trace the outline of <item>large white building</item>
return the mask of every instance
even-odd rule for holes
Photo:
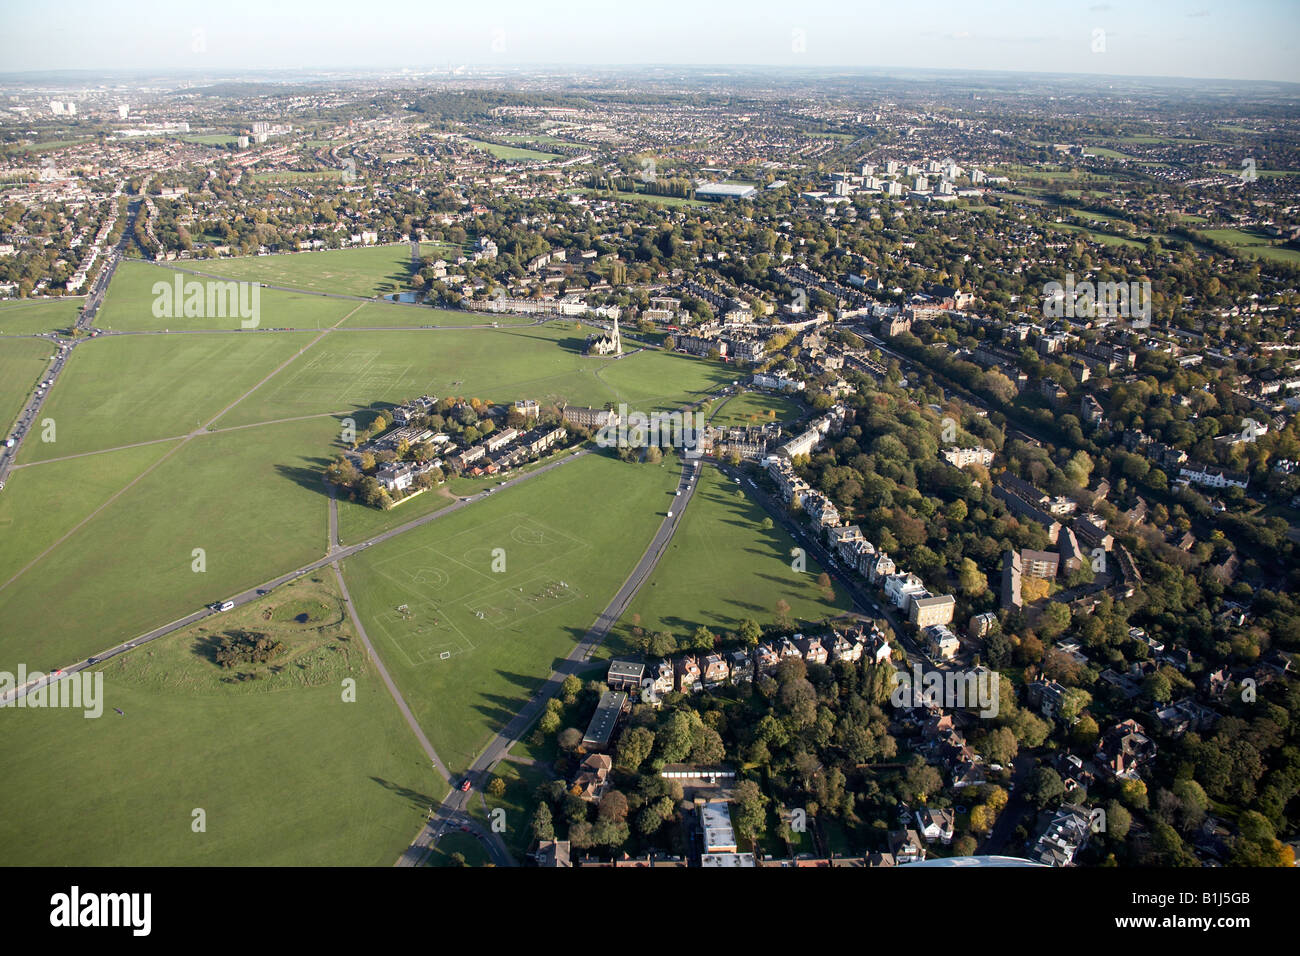
[[[757,188],[753,185],[734,183],[706,183],[695,188],[695,198],[714,199],[750,199],[757,193]]]
[[[960,469],[973,463],[987,466],[992,463],[995,454],[990,450],[977,446],[970,448],[950,448],[943,451],[943,458]]]

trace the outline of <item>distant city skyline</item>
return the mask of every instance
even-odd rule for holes
[[[1245,0],[1232,4],[1182,0],[1087,2],[1004,0],[982,3],[935,0],[921,8],[895,3],[778,3],[771,0],[701,4],[671,0],[646,6],[574,0],[557,9],[534,2],[444,5],[402,0],[371,4],[330,0],[271,3],[237,0],[198,8],[152,0],[111,3],[80,0],[24,9],[4,0],[0,20],[0,70],[7,72],[58,70],[339,70],[513,66],[730,66],[985,70],[1300,82],[1300,5],[1288,0]]]

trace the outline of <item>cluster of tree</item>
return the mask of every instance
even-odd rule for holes
[[[241,665],[253,663],[265,663],[276,658],[284,652],[283,642],[277,640],[264,633],[244,630],[226,632],[218,640],[213,653],[213,659],[219,666],[228,669]]]

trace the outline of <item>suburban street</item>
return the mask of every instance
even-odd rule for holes
[[[40,382],[15,420],[13,431],[8,436],[14,443],[12,447],[0,447],[0,489],[3,489],[9,473],[25,441],[38,421],[38,416],[47,395],[51,392],[75,347],[82,340],[74,336],[67,339],[52,332],[35,336],[48,340],[56,350],[51,365],[41,376]],[[89,289],[75,326],[79,330],[89,329],[101,305],[114,273],[132,239],[134,224],[140,208],[139,200],[129,204],[126,224],[121,237],[114,247]]]

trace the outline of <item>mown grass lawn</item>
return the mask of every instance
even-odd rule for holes
[[[483,825],[490,828],[496,819],[502,821],[506,829],[500,835],[516,858],[521,862],[533,844],[531,828],[532,815],[537,805],[536,790],[550,778],[544,770],[532,765],[503,760],[496,766],[493,776],[501,778],[506,783],[506,792],[499,798],[483,792],[481,798],[471,801],[470,811]],[[496,811],[502,811],[504,816],[498,815]]]
[[[531,397],[544,404],[604,405],[621,401],[644,410],[679,407],[732,379],[725,365],[649,350],[617,360],[587,357],[583,353],[590,328],[561,322],[523,328],[428,331],[334,331],[218,422],[222,426],[352,409],[359,411],[384,403],[398,403],[423,394],[479,399],[500,403]]]
[[[367,303],[348,317],[341,327],[351,329],[386,328],[458,327],[472,325],[486,325],[496,322],[499,326],[524,325],[536,321],[534,316],[504,314],[487,315],[460,310],[439,309],[426,306],[399,305],[383,303]]]
[[[713,425],[723,427],[760,425],[771,422],[783,422],[788,424],[800,418],[804,413],[799,404],[791,399],[777,394],[758,392],[744,392],[731,398],[722,405],[719,412],[711,421]]]
[[[1205,236],[1227,244],[1246,255],[1260,257],[1292,265],[1300,263],[1300,250],[1273,244],[1274,240],[1263,232],[1253,229],[1219,228],[1202,230]]]
[[[524,148],[501,145],[467,138],[466,142],[475,147],[490,153],[497,159],[512,162],[530,162],[547,161],[559,158],[559,154],[546,153]]]
[[[240,315],[238,297],[225,309],[219,307],[220,299],[214,298],[212,313],[193,317],[184,315],[183,300],[177,302],[175,282],[179,276],[186,298],[196,283],[204,289],[204,313],[208,312],[206,300],[208,282],[221,283],[231,280],[215,279],[141,262],[123,262],[115,273],[103,306],[95,318],[95,326],[106,330],[129,331],[180,331],[241,329],[245,317]],[[310,294],[285,292],[257,286],[257,329],[320,329],[332,327],[362,303]],[[155,293],[155,285],[161,282],[168,286],[174,307],[170,314],[166,313],[166,301],[161,290]],[[185,263],[185,268],[203,272],[216,260],[199,260]],[[244,304],[253,305],[252,290],[242,290]],[[157,299],[164,316],[154,316],[154,304]]]
[[[422,516],[454,504],[455,497],[444,491],[445,486],[436,486],[416,496],[400,503],[387,511],[340,497],[338,504],[338,532],[342,543],[346,545],[363,541]]]
[[[463,864],[455,858],[458,853],[463,860],[465,866],[472,867],[487,866],[490,862],[490,856],[480,842],[473,834],[454,829],[449,831],[439,839],[427,864],[436,867],[457,867]]]
[[[62,298],[2,300],[0,304],[0,335],[23,335],[70,329],[75,324],[85,300],[81,297],[66,297]]]
[[[589,188],[576,191],[591,198],[606,199],[633,202],[642,202],[669,207],[703,207],[708,205],[707,201],[680,197],[658,195],[642,192],[617,191],[612,193],[607,190]]]
[[[635,566],[664,515],[680,472],[674,459],[657,466],[624,463],[611,456],[589,455],[349,558],[343,567],[353,599],[371,638],[441,758],[453,772],[463,771],[487,742],[521,708],[553,668],[583,636]]]
[[[641,627],[649,631],[668,630],[681,642],[702,624],[715,633],[733,632],[744,618],[752,618],[765,627],[775,622],[777,601],[787,601],[793,621],[811,623],[850,610],[848,595],[836,592],[832,601],[824,597],[816,580],[823,569],[808,557],[805,572],[792,571],[790,552],[795,543],[778,525],[766,530],[761,526],[768,514],[748,496],[748,486],[734,484],[714,468],[705,466],[685,515],[663,558],[611,635],[610,653],[630,652],[634,638],[632,631],[638,614]]]
[[[409,242],[388,245],[260,256],[195,260],[191,267],[216,275],[264,282],[289,288],[369,297],[406,289],[412,271]]]
[[[315,334],[242,332],[183,335],[106,336],[77,345],[42,409],[42,418],[52,418],[56,425],[54,442],[29,441],[24,444],[19,461],[34,462],[155,439],[185,435],[205,424],[310,342]],[[341,405],[321,411],[342,410]]]
[[[652,411],[657,410],[672,410],[703,399],[730,384],[742,373],[722,363],[656,350],[648,350],[627,356],[600,369],[598,377],[613,393],[612,401],[628,403],[630,410]]]
[[[0,586],[23,567],[67,533],[173,447],[176,442],[163,442],[30,467],[20,467],[12,470],[0,499]]]

